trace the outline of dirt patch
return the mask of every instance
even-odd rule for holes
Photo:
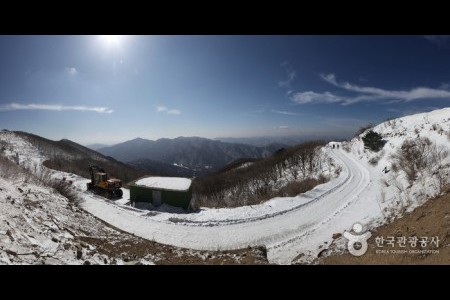
[[[445,195],[428,201],[422,206],[417,208],[412,212],[401,218],[396,220],[389,224],[384,225],[372,231],[372,236],[368,241],[368,250],[363,256],[357,257],[350,255],[348,252],[341,255],[333,255],[325,257],[319,259],[318,264],[407,264],[417,264],[450,265],[449,247],[450,227],[450,192]],[[418,237],[428,237],[430,242],[432,237],[439,237],[439,246],[429,243],[424,248],[419,241],[415,248],[409,243],[408,239],[415,236]],[[393,248],[384,241],[383,248],[378,238],[379,246],[376,242],[376,237],[395,237],[395,244]],[[407,241],[404,247],[399,247],[398,239],[405,235]],[[416,253],[421,250],[431,250],[435,253]]]
[[[268,264],[265,249],[259,248],[250,248],[238,250],[226,251],[198,251],[165,245],[150,241],[128,234],[121,233],[102,238],[92,237],[78,237],[79,240],[94,246],[99,253],[106,255],[111,258],[121,259],[128,264],[139,264],[140,259],[148,259],[156,264],[167,265],[188,265],[192,264],[199,265],[224,265],[247,264],[255,265],[260,264]]]

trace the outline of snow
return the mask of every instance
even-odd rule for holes
[[[182,164],[173,163],[173,167],[174,166],[186,169],[190,170],[190,168],[185,166]]]
[[[202,208],[198,213],[188,213],[165,206],[157,209],[150,207],[151,211],[135,208],[125,205],[129,200],[129,190],[125,189],[123,199],[110,201],[86,192],[86,184],[88,180],[75,175],[62,172],[53,172],[56,179],[66,175],[84,200],[83,208],[96,217],[120,229],[146,239],[169,245],[198,250],[229,250],[262,245],[266,245],[269,262],[280,264],[290,264],[299,254],[303,254],[301,262],[310,263],[333,242],[332,235],[351,229],[354,223],[362,223],[365,230],[369,230],[387,221],[386,209],[409,195],[407,210],[411,210],[437,194],[436,184],[432,176],[421,174],[416,182],[410,186],[404,176],[394,174],[391,165],[391,157],[406,139],[412,139],[418,136],[427,137],[438,146],[448,148],[450,127],[450,108],[428,112],[385,122],[375,127],[374,131],[380,133],[388,141],[381,152],[376,153],[366,150],[360,136],[349,142],[332,142],[341,145],[338,150],[324,146],[323,151],[342,167],[342,171],[338,177],[316,187],[311,191],[295,197],[278,197],[261,204],[236,208],[214,209]],[[11,134],[1,132],[0,138],[16,145],[19,149],[7,150],[10,157],[14,156],[15,151],[19,151],[19,159],[24,163],[42,162],[42,158],[33,147]],[[135,183],[153,187],[185,190],[189,188],[191,180],[183,178],[148,177]],[[35,243],[50,249],[50,243],[35,237],[29,238],[29,243]],[[374,166],[368,162],[374,157],[378,157],[378,164]],[[7,262],[7,257],[0,251],[0,261]],[[450,158],[448,157],[443,161],[448,170]],[[386,166],[392,170],[388,173],[381,172]],[[0,238],[6,236],[2,227]],[[0,218],[4,218],[6,212],[2,212]],[[400,193],[398,187],[402,188]]]
[[[254,162],[247,162],[237,167],[237,169],[246,168],[254,164],[252,163]]]
[[[97,259],[103,263],[104,256],[94,252],[91,245],[87,245],[87,249],[82,248],[83,259],[77,259],[77,243],[70,232],[74,232],[79,236],[83,236],[82,232],[76,229],[87,230],[94,234],[99,234],[103,230],[104,225],[91,216],[83,217],[78,210],[70,207],[66,199],[56,194],[47,187],[22,182],[13,184],[9,179],[0,178],[0,264],[81,264],[87,259]],[[23,192],[19,192],[19,186]]]
[[[445,109],[430,113],[403,118],[396,122],[403,125],[388,129],[386,124],[381,124],[374,129],[388,135],[394,135],[385,147],[385,153],[376,167],[371,166],[368,161],[374,154],[364,150],[364,145],[358,137],[349,143],[350,149],[349,153],[342,149],[331,149],[327,146],[325,150],[338,164],[343,165],[343,170],[338,178],[319,186],[305,194],[290,198],[275,198],[263,204],[229,209],[202,209],[199,213],[191,214],[154,213],[149,215],[138,210],[131,211],[103,202],[86,200],[85,209],[117,227],[145,238],[154,240],[161,243],[201,250],[234,249],[258,245],[266,245],[268,252],[269,263],[289,264],[298,254],[304,254],[304,262],[311,262],[319,252],[331,244],[333,234],[350,230],[355,222],[363,224],[366,230],[379,225],[387,220],[379,204],[380,192],[383,188],[380,179],[386,176],[381,170],[388,164],[389,155],[400,146],[405,139],[414,137],[414,130],[409,128],[421,127],[425,119],[431,122],[422,133],[440,145],[448,145],[447,137],[430,129],[434,123],[441,124],[449,132],[450,109]],[[432,196],[432,188],[426,186],[424,190]],[[418,205],[424,202],[418,201],[411,206]],[[401,131],[402,135],[394,136]]]
[[[190,188],[191,184],[191,180],[186,178],[172,177],[147,177],[136,181],[135,185],[145,186],[151,188],[164,189],[169,190],[182,191],[186,191]]]

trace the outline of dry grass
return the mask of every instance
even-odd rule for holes
[[[25,183],[29,183],[40,184],[54,189],[58,193],[64,197],[68,199],[69,202],[77,206],[81,205],[82,199],[78,195],[73,189],[73,187],[66,182],[62,182],[57,180],[53,180],[50,178],[50,174],[48,170],[44,169],[39,172],[34,172],[17,164],[3,155],[0,155],[0,177],[10,179],[18,180]]]
[[[321,175],[319,179],[314,178],[310,178],[297,182],[298,181],[292,182],[291,182],[284,187],[278,192],[276,196],[287,197],[293,197],[306,192],[313,189],[316,186],[320,184],[324,183],[328,181],[328,178],[325,177]]]
[[[369,164],[373,166],[377,166],[378,163],[380,159],[380,156],[376,156],[372,157],[369,161]]]

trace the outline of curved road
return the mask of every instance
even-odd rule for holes
[[[286,211],[245,219],[236,219],[232,222],[220,221],[216,223],[205,225],[200,224],[192,225],[157,221],[139,216],[128,210],[119,207],[115,205],[89,196],[85,196],[85,209],[92,214],[116,227],[141,237],[165,244],[200,250],[228,250],[260,245],[265,245],[268,250],[268,257],[270,262],[279,263],[290,263],[298,254],[299,247],[304,247],[315,231],[333,223],[335,217],[355,202],[370,182],[369,172],[350,155],[341,150],[328,150],[329,155],[342,164],[344,169],[339,177],[331,182],[331,187],[318,195],[314,193],[315,197],[306,203],[294,207]],[[333,231],[326,233],[330,239]],[[307,192],[304,198],[308,198]]]

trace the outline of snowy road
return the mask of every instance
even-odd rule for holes
[[[339,177],[300,196],[299,204],[284,211],[252,215],[242,218],[231,218],[224,220],[210,220],[206,223],[193,221],[176,223],[155,219],[141,215],[137,215],[133,209],[127,209],[106,201],[102,201],[94,197],[87,196],[84,206],[86,210],[112,225],[141,237],[165,244],[200,250],[228,250],[260,245],[265,245],[268,250],[268,258],[271,263],[288,264],[300,253],[308,253],[313,256],[319,252],[319,245],[323,245],[324,241],[331,241],[332,234],[348,229],[349,223],[354,221],[342,216],[342,211],[357,202],[362,191],[366,189],[370,182],[369,173],[365,167],[358,162],[350,155],[340,150],[328,150],[330,155],[345,167]]]

